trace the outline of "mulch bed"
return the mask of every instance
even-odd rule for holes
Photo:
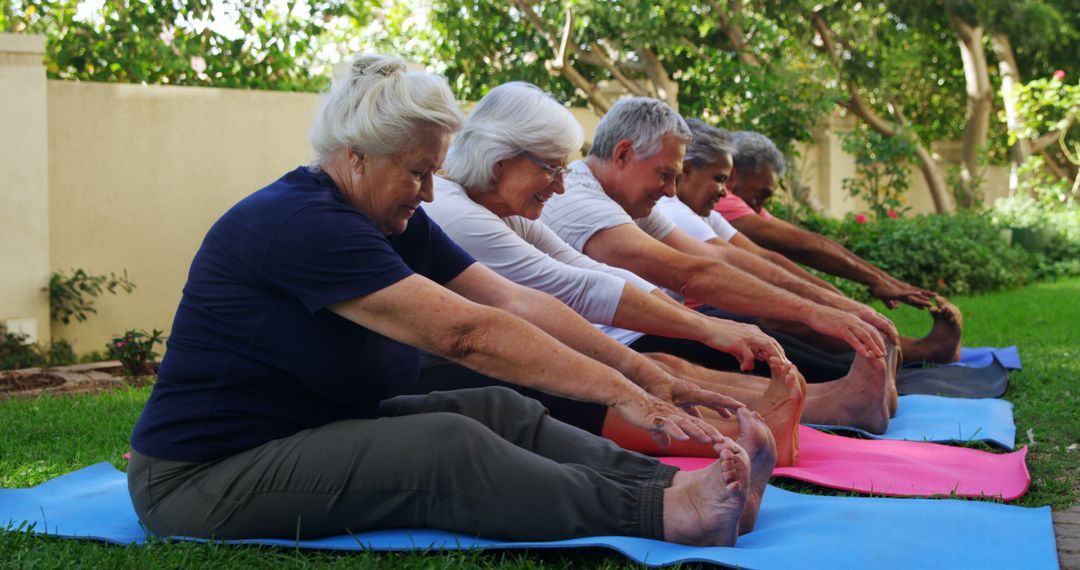
[[[126,386],[143,386],[152,382],[153,375],[139,376],[134,378],[125,376],[119,361],[100,362],[59,367],[41,368],[31,368],[7,371],[0,371],[0,399],[36,397],[45,394],[77,394],[98,393]],[[151,363],[155,374],[157,369],[157,363]]]

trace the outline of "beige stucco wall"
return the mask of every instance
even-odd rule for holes
[[[93,274],[126,271],[138,288],[131,295],[105,296],[97,302],[98,313],[84,323],[55,326],[54,333],[77,342],[76,351],[100,350],[113,334],[132,328],[169,330],[191,260],[209,226],[233,203],[310,158],[307,134],[318,100],[317,95],[276,92],[48,81],[48,96],[51,268],[66,271],[80,266]]]
[[[28,334],[41,342],[49,339],[49,315],[47,294],[41,290],[48,280],[50,261],[48,194],[46,76],[42,61],[45,44],[43,37],[0,34],[0,325]]]

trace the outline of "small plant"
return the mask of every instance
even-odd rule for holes
[[[856,158],[856,177],[843,179],[843,188],[853,197],[863,199],[879,219],[887,217],[894,218],[910,209],[903,204],[902,198],[910,186],[909,161],[915,150],[910,141],[903,137],[885,137],[873,131],[856,129],[846,134],[842,142],[842,148]]]
[[[46,360],[36,345],[30,342],[27,335],[20,333],[0,330],[0,370],[8,370],[43,366]]]
[[[156,345],[163,341],[163,331],[156,329],[149,333],[143,330],[132,329],[127,331],[123,335],[114,337],[106,346],[112,358],[120,361],[125,375],[131,377],[135,377],[154,373],[149,363],[155,360],[159,355],[154,349]]]
[[[68,325],[72,318],[80,322],[86,321],[89,313],[97,313],[93,305],[94,299],[104,293],[117,294],[117,288],[130,293],[136,288],[135,284],[128,280],[126,269],[120,277],[113,273],[107,275],[92,275],[80,268],[72,270],[72,276],[66,276],[63,271],[54,272],[50,277],[48,285],[45,289],[49,292],[50,318]]]

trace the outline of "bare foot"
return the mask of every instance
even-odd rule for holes
[[[720,457],[707,468],[694,471],[679,471],[673,479],[672,485],[664,491],[664,536],[667,541],[696,546],[734,546],[737,539],[740,518],[747,501],[747,495],[750,482],[750,460],[745,450],[727,437],[712,446]]]
[[[783,362],[774,357],[769,359],[772,378],[764,394],[758,401],[754,409],[761,416],[771,432],[776,448],[776,465],[783,467],[796,465],[798,450],[798,428],[806,400],[807,387],[804,379],[795,366],[789,362]],[[754,452],[747,448],[752,458]]]
[[[895,417],[898,409],[898,392],[896,382],[898,372],[903,358],[900,346],[891,343],[887,341],[886,344],[885,368],[886,376],[886,402],[890,418]]]
[[[908,352],[910,357],[936,363],[949,363],[958,361],[960,357],[962,330],[962,314],[958,308],[943,297],[935,297],[939,306],[932,306],[928,310],[933,318],[933,325],[931,330],[926,336],[915,341]]]
[[[818,385],[822,388],[809,398],[803,416],[803,422],[857,427],[873,434],[881,434],[887,429],[890,417],[887,399],[887,384],[886,363],[884,358],[869,358],[857,355],[847,376],[832,382]]]
[[[737,413],[740,434],[736,441],[747,453],[750,459],[750,476],[748,496],[739,524],[739,535],[745,534],[753,530],[766,486],[776,464],[777,450],[770,430],[761,416],[742,407]]]

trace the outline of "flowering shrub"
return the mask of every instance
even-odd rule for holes
[[[116,336],[106,345],[111,357],[121,362],[125,375],[135,377],[154,373],[149,363],[155,360],[159,355],[154,349],[156,345],[163,341],[163,331],[154,329],[150,334],[143,330],[132,330],[127,331],[121,336]]]
[[[863,222],[853,215],[841,221],[807,214],[796,222],[803,227],[830,237],[865,259],[903,281],[939,292],[947,296],[990,291],[1015,286],[1029,281],[1035,261],[1031,254],[1019,248],[1010,246],[1003,236],[1001,229],[989,215],[966,211],[948,215],[924,215],[872,221],[863,216]],[[853,298],[868,300],[870,296],[864,286],[827,275],[827,279]]]

